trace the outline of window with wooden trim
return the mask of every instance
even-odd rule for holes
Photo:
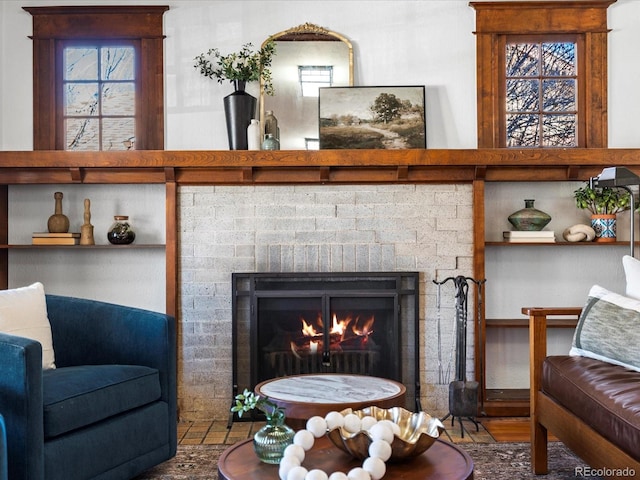
[[[34,68],[34,150],[103,150],[164,149],[163,39],[162,15],[169,7],[159,6],[139,7],[124,6],[88,7],[23,7],[33,16]]]
[[[537,1],[471,2],[471,6],[476,9],[478,147],[483,148],[497,148],[501,147],[526,148],[607,147],[607,27],[606,8],[616,0],[585,0],[580,2],[562,1],[541,2]]]

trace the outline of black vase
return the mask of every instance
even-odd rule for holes
[[[245,92],[245,82],[241,81],[234,81],[235,91],[224,98],[224,106],[229,146],[231,150],[248,150],[247,130],[252,118],[255,118],[257,99],[251,95]]]

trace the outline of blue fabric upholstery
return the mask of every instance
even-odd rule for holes
[[[126,411],[148,404],[160,398],[160,389],[158,371],[149,367],[130,365],[82,365],[84,366],[58,368],[43,371],[44,436],[45,440],[94,423]]]
[[[7,450],[6,435],[6,429],[3,416],[0,414],[0,480],[8,480]]]
[[[39,343],[23,338],[0,333],[0,410],[6,419],[9,477],[13,480],[33,480],[128,479],[175,455],[177,444],[176,345],[175,319],[164,314],[84,299],[47,295],[47,307],[52,329],[57,369],[43,372],[41,362],[42,351]]]

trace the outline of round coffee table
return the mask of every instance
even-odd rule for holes
[[[473,479],[473,462],[468,454],[453,444],[438,439],[426,452],[421,455],[402,463],[388,463],[384,479],[425,480],[441,479],[446,480],[468,480]],[[223,452],[218,463],[219,480],[270,480],[279,478],[278,473],[279,466],[260,462],[253,449],[253,440],[249,439],[235,444]],[[309,470],[316,468],[323,469],[328,475],[338,470],[346,473],[351,469],[362,465],[361,461],[357,460],[335,447],[326,436],[316,440],[314,447],[307,453],[303,466]]]
[[[406,387],[401,383],[388,379],[364,375],[346,374],[306,374],[275,378],[265,381],[254,387],[257,395],[266,396],[280,407],[285,408],[287,424],[296,429],[304,428],[308,419],[315,415],[324,416],[331,411],[340,411],[350,407],[355,410],[370,406],[376,406],[382,408],[405,407]]]

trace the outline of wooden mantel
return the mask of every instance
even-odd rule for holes
[[[196,185],[217,184],[353,183],[432,183],[487,181],[557,181],[584,180],[599,173],[606,166],[624,166],[640,170],[640,149],[417,149],[413,150],[332,150],[310,151],[148,151],[106,152],[26,151],[0,151],[0,184],[57,183],[169,183]]]

